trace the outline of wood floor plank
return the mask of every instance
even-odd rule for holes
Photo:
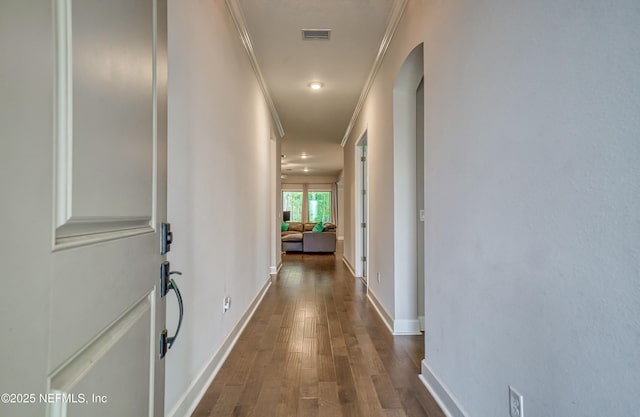
[[[319,413],[319,403],[318,398],[300,398],[298,408],[298,417],[317,417]]]
[[[333,355],[342,356],[346,356],[349,354],[348,353],[344,337],[340,336],[339,337],[335,337],[331,339],[331,345],[332,347]]]
[[[317,339],[313,338],[303,338],[303,345],[302,368],[307,369],[312,368],[317,369],[317,362],[318,352]]]
[[[425,414],[421,414],[417,411],[411,414],[412,416],[417,417],[424,415],[428,417],[440,417],[444,415],[442,411],[434,398],[426,392],[423,383],[417,378],[410,378],[411,386],[411,393],[414,399],[420,403],[421,407]],[[407,408],[411,409],[414,407],[409,407]]]
[[[369,417],[384,417],[384,412],[379,401],[375,388],[370,376],[367,372],[357,372],[353,369],[355,384],[356,382],[359,406],[361,415]]]
[[[338,388],[338,396],[342,410],[344,416],[364,416],[360,411],[356,386],[351,371],[348,358],[343,356],[335,356],[334,360],[336,372],[336,380]]]
[[[192,417],[394,417],[444,417],[436,402],[428,393],[418,378],[424,351],[424,338],[420,336],[392,336],[366,297],[366,287],[352,276],[343,264],[340,256],[330,255],[286,254],[280,273],[272,278],[272,284],[232,351],[207,390]]]
[[[379,400],[381,405],[383,409],[389,409],[402,408],[402,405],[398,396],[398,394],[392,384],[387,375],[373,375],[372,380]]]
[[[339,402],[337,384],[334,382],[319,382],[318,386],[319,394],[319,417],[342,417],[343,415]]]
[[[241,355],[234,361],[235,365],[234,369],[234,373],[229,380],[228,385],[242,385],[246,384],[250,374],[252,371],[255,363],[255,359],[257,355],[257,350],[252,352],[245,352]]]
[[[315,316],[310,316],[312,317],[305,317],[304,324],[304,330],[303,334],[305,338],[315,338],[316,336],[316,321]]]
[[[319,394],[319,385],[318,372],[317,368],[302,368],[300,378],[300,398],[318,398]]]
[[[316,336],[318,352],[320,354],[332,354],[332,342],[329,333],[327,325],[316,325]]]
[[[373,375],[385,373],[386,371],[383,363],[379,356],[377,351],[370,338],[368,332],[367,332],[357,334],[358,346],[361,351],[362,355],[368,359],[370,369],[370,373]]]
[[[252,411],[251,416],[259,417],[264,416],[266,410],[274,410],[276,406],[279,399],[280,389],[280,385],[273,383],[266,383],[262,385],[258,398],[255,403],[254,409]]]
[[[336,382],[336,374],[334,361],[332,353],[326,354],[319,354],[317,359],[317,363],[318,375],[319,381],[326,382]]]
[[[392,409],[388,410],[384,410],[384,416],[387,417],[407,417],[407,415],[404,411],[403,409]]]
[[[240,385],[229,385],[224,388],[213,409],[210,415],[212,417],[222,417],[229,416],[233,415],[236,406],[240,397],[243,387]]]

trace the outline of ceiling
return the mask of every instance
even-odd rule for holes
[[[337,176],[342,169],[342,150],[340,146],[381,45],[392,10],[394,0],[280,0],[238,0],[252,44],[257,63],[285,133],[282,143],[283,163],[282,169],[284,175],[312,175]],[[302,40],[302,29],[330,29],[330,40]],[[308,87],[311,81],[321,81],[325,86],[316,92]]]

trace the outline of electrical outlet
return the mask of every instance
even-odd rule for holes
[[[377,282],[380,283],[381,281],[381,273],[379,272],[377,272]]]
[[[523,417],[523,396],[514,389],[513,387],[509,386],[509,399],[510,417]]]
[[[226,312],[230,309],[230,304],[231,300],[228,296],[224,298],[223,305],[223,312],[227,313]]]

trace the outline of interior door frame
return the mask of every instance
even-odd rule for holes
[[[369,223],[369,207],[368,186],[369,180],[367,155],[368,139],[368,131],[365,129],[355,146],[355,185],[356,183],[355,192],[355,256],[354,265],[356,277],[362,279],[364,283],[368,285],[369,253],[369,238],[368,233]],[[365,157],[365,162],[360,158]],[[361,226],[365,223],[365,227]]]

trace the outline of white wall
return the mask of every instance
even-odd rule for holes
[[[393,311],[391,276],[393,269],[393,231],[388,227],[394,211],[383,199],[392,194],[392,87],[399,67],[413,47],[424,41],[425,96],[426,289],[426,359],[423,363],[423,374],[441,396],[445,386],[458,405],[448,401],[453,416],[465,409],[470,417],[508,416],[507,388],[510,383],[524,395],[526,416],[624,416],[637,414],[640,400],[636,392],[640,382],[640,246],[640,121],[640,12],[635,1],[474,1],[411,1],[345,152],[346,192],[353,187],[352,147],[366,126],[369,134],[371,219],[371,271],[384,273],[380,286],[373,282],[371,290],[386,308]],[[345,249],[352,250],[353,224],[347,224]]]
[[[173,268],[185,274],[177,278],[185,300],[185,319],[180,336],[167,357],[166,410],[168,415],[185,415],[195,396],[222,358],[217,353],[242,316],[268,280],[272,258],[273,186],[273,152],[271,148],[269,112],[235,27],[223,1],[199,1],[183,2],[169,0],[169,154],[168,215],[174,234],[174,242],[169,258]],[[175,328],[177,309],[174,303],[168,303],[167,317],[170,331]],[[224,296],[231,296],[231,310],[223,315],[222,308]]]

